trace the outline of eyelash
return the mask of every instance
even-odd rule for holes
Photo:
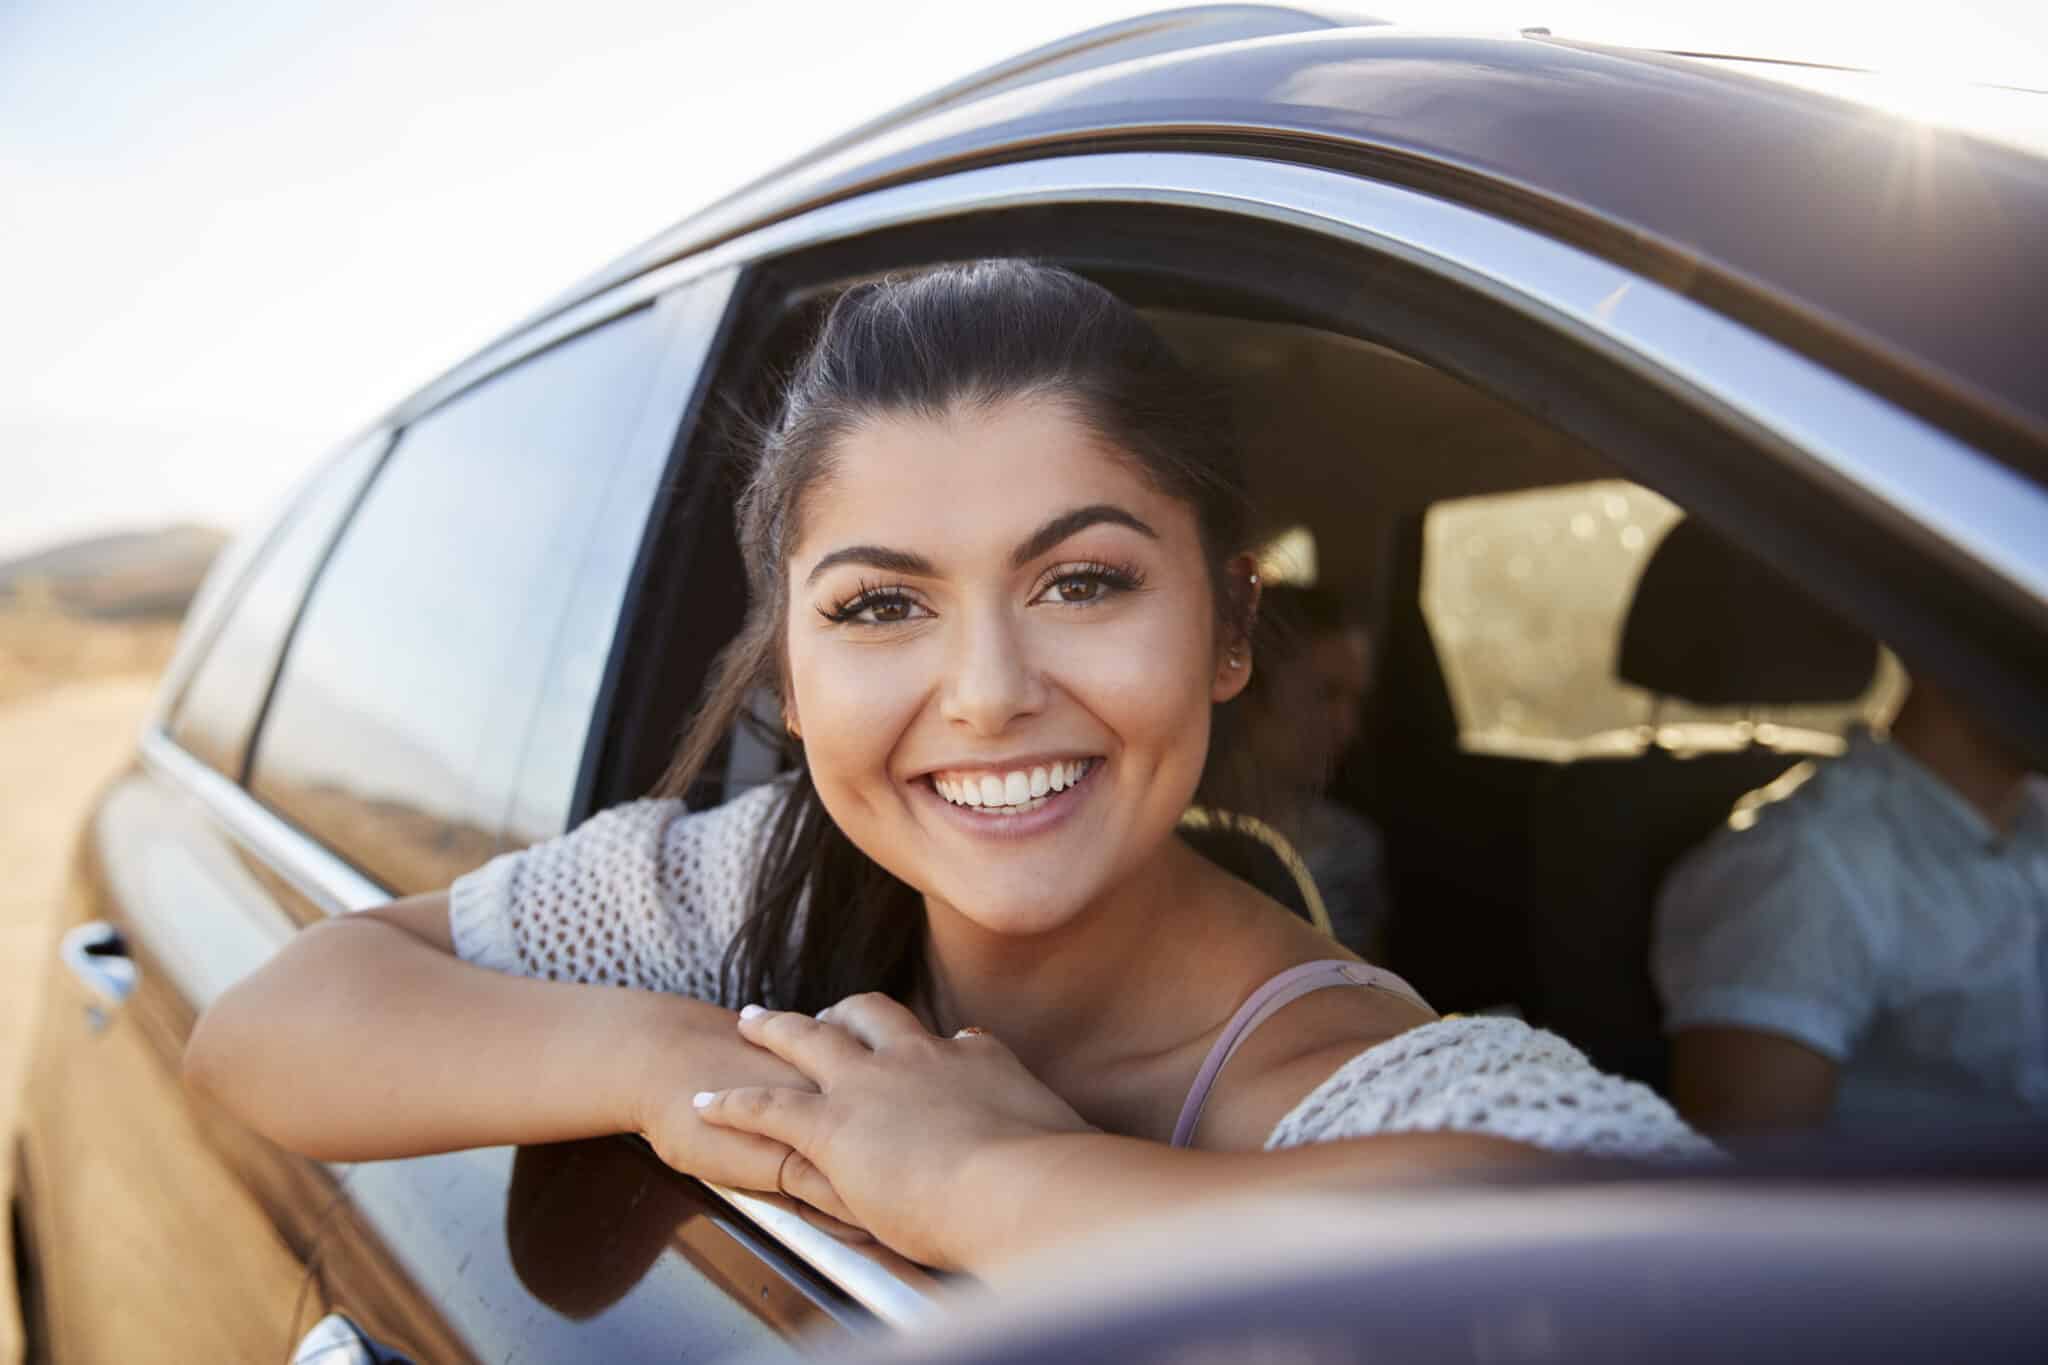
[[[1097,585],[1098,595],[1088,600],[1056,604],[1084,608],[1099,605],[1106,597],[1136,590],[1144,585],[1144,575],[1135,565],[1090,561],[1076,565],[1060,566],[1041,579],[1033,594],[1034,603],[1047,592],[1063,584],[1078,581]],[[852,595],[832,607],[818,609],[825,619],[836,624],[879,626],[903,624],[907,617],[884,621],[860,619],[862,614],[889,607],[914,608],[918,603],[903,587],[872,584],[863,580]]]
[[[1034,602],[1047,591],[1064,583],[1077,580],[1094,583],[1102,590],[1099,596],[1087,601],[1060,604],[1081,607],[1096,605],[1106,597],[1136,590],[1144,585],[1144,576],[1136,566],[1128,563],[1115,564],[1099,561],[1088,561],[1077,565],[1057,567],[1042,580],[1033,597]]]

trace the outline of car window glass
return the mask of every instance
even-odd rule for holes
[[[181,697],[169,730],[173,739],[196,758],[237,781],[242,777],[249,741],[291,625],[311,579],[361,489],[364,477],[389,443],[382,433],[347,450],[316,478],[286,514],[252,570]]]
[[[282,671],[252,766],[251,788],[262,800],[401,893],[441,886],[499,849],[527,735],[605,492],[639,422],[665,335],[653,309],[644,309],[533,358],[452,400],[406,429],[312,593]]]
[[[671,584],[642,574],[659,560],[655,545],[676,523],[672,499],[692,475],[677,445],[677,432],[695,429],[704,368],[717,343],[738,274],[730,270],[709,272],[668,291],[653,306],[667,335],[659,381],[645,405],[631,455],[611,480],[587,541],[575,593],[566,608],[555,644],[552,675],[539,704],[515,781],[505,834],[507,846],[523,845],[559,834],[591,808],[605,754],[604,727],[611,723],[610,704],[633,642],[620,634],[618,622],[630,599],[671,603],[674,629],[709,643],[720,635],[709,603],[722,591],[698,573],[685,573]],[[688,611],[672,610],[676,593],[687,594]],[[632,796],[646,793],[652,778],[629,787]],[[591,743],[593,723],[599,727],[595,747]]]
[[[1845,702],[1703,706],[1636,686],[1616,675],[1624,621],[1649,558],[1683,515],[1676,504],[1626,479],[1610,479],[1437,502],[1425,517],[1421,602],[1456,716],[1459,746],[1469,753],[1560,760],[1635,752],[1652,744],[1680,752],[1742,749],[1763,725],[1773,748],[1803,753],[1838,754],[1852,724],[1883,725],[1897,708],[1905,686],[1903,672],[1888,651],[1864,695]]]

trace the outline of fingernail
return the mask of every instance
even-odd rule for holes
[[[692,1099],[693,1108],[701,1110],[709,1107],[716,1097],[714,1092],[697,1092]]]
[[[757,1004],[747,1004],[740,1011],[740,1018],[745,1019],[751,1019],[766,1012],[763,1007]]]
[[[818,1011],[814,1017],[821,1021],[825,1020],[830,1012],[830,1006]]]

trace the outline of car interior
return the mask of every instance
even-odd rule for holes
[[[1392,908],[1384,960],[1444,1012],[1510,1012],[1563,1033],[1603,1067],[1662,1086],[1667,1058],[1647,962],[1653,901],[1664,871],[1744,801],[1811,757],[1839,752],[1851,724],[1885,725],[1903,692],[1903,671],[1876,643],[1561,427],[1432,363],[1215,287],[1078,260],[1071,263],[1136,303],[1189,363],[1230,390],[1269,575],[1338,592],[1369,621],[1374,671],[1355,742],[1335,769],[1328,795],[1382,831]],[[730,470],[709,459],[718,476],[682,481],[670,529],[696,614],[688,631],[655,612],[632,635],[625,696],[665,700],[625,708],[592,775],[591,807],[653,788],[715,651],[737,624],[743,589],[730,522]],[[729,348],[710,400],[727,414],[762,415],[827,296],[858,275],[844,272],[784,292]],[[734,740],[720,783],[689,794],[706,805],[773,774],[779,760],[771,735]],[[699,455],[731,438],[700,438]],[[658,578],[642,595],[662,601]]]

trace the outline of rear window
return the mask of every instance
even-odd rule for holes
[[[1835,704],[1704,706],[1652,693],[1617,676],[1622,631],[1639,581],[1657,546],[1684,515],[1674,503],[1631,481],[1612,479],[1437,502],[1425,514],[1421,604],[1456,715],[1460,747],[1469,752],[1560,761],[1638,753],[1653,745],[1681,752],[1736,750],[1758,740],[1790,752],[1838,754],[1852,724],[1886,725],[1903,698],[1905,677],[1895,657],[1883,651],[1870,689],[1853,701]]]
[[[540,784],[565,793],[573,788],[580,752],[547,751],[563,772],[534,776],[525,761],[533,719],[570,623],[565,617],[609,487],[646,408],[665,336],[652,309],[644,309],[541,353],[448,402],[406,428],[322,573],[292,641],[259,742],[249,786],[264,802],[400,894],[443,885],[503,847],[514,791]]]
[[[250,739],[295,615],[320,562],[353,503],[373,462],[386,448],[387,438],[381,434],[348,450],[321,472],[285,515],[264,549],[183,692],[169,727],[172,739],[189,753],[235,781],[242,779]]]

